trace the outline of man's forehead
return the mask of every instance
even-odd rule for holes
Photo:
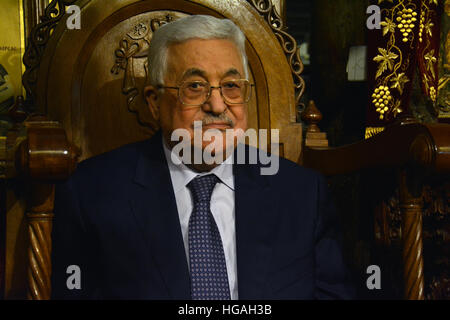
[[[229,76],[237,76],[241,77],[243,71],[242,57],[236,45],[231,40],[223,39],[210,39],[206,40],[193,38],[181,43],[172,44],[168,47],[167,58],[168,58],[169,72],[176,72],[178,75],[170,74],[168,76],[173,76],[185,78],[192,76],[198,76],[206,78],[217,75],[224,77]]]

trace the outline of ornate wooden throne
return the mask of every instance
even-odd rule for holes
[[[423,173],[431,171],[436,175],[449,174],[449,125],[422,125],[409,119],[403,119],[377,136],[355,144],[338,148],[329,148],[325,136],[316,125],[322,116],[312,104],[303,112],[303,120],[309,123],[304,144],[302,140],[302,127],[297,121],[297,107],[304,89],[304,83],[300,76],[303,69],[294,39],[287,34],[282,9],[280,17],[270,0],[68,0],[53,0],[46,9],[40,23],[32,31],[24,61],[27,68],[23,81],[28,95],[24,104],[21,100],[10,111],[14,125],[6,137],[0,138],[0,156],[8,183],[5,187],[6,230],[4,283],[0,282],[5,298],[46,299],[50,297],[50,253],[54,182],[67,178],[76,167],[77,162],[127,143],[148,138],[158,129],[145,106],[141,91],[149,70],[145,57],[153,33],[160,25],[188,14],[208,14],[233,20],[246,34],[251,79],[256,85],[255,94],[249,104],[249,123],[252,128],[280,129],[280,152],[282,156],[318,170],[329,176],[388,167],[398,174],[400,196],[397,218],[389,215],[386,203],[380,202],[375,213],[376,240],[386,247],[397,241],[403,249],[399,256],[402,261],[404,281],[404,297],[411,299],[422,299],[424,295],[424,264],[423,260],[421,182]],[[66,13],[67,7],[74,4],[81,9],[81,29],[68,29],[66,22],[70,15]],[[278,1],[278,8],[284,9],[284,1]]]
[[[190,14],[205,14],[232,19],[247,36],[247,52],[249,60],[250,76],[255,84],[255,94],[249,104],[249,126],[256,129],[279,129],[280,155],[295,161],[299,160],[302,142],[302,127],[297,121],[297,107],[304,88],[304,83],[300,76],[303,69],[295,40],[286,33],[285,23],[269,0],[228,0],[224,1],[204,0],[53,0],[47,7],[41,21],[32,31],[24,61],[27,68],[23,80],[28,95],[25,109],[44,116],[31,115],[22,123],[24,116],[19,107],[11,109],[11,117],[17,121],[4,143],[8,179],[17,180],[20,192],[8,192],[5,298],[49,299],[51,290],[50,286],[51,264],[50,258],[51,246],[50,234],[53,214],[54,181],[68,177],[75,168],[77,162],[128,143],[148,138],[158,129],[145,104],[142,94],[149,68],[146,57],[153,33],[160,25]],[[69,5],[77,5],[80,9],[81,29],[69,29],[66,23],[70,15],[65,12]],[[280,9],[285,6],[282,1],[277,3]]]

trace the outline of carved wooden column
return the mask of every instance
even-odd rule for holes
[[[34,300],[50,299],[51,289],[50,285],[51,269],[51,235],[53,214],[54,192],[54,184],[40,184],[32,183],[31,197],[28,209],[26,215],[28,224],[27,229],[30,243],[28,253],[29,264],[27,273],[28,283],[27,299]]]
[[[400,178],[400,204],[402,212],[403,258],[404,266],[405,294],[405,299],[424,299],[423,245],[422,226],[423,212],[422,187],[423,177],[432,174],[450,174],[450,142],[448,138],[450,135],[450,126],[441,124],[426,124],[427,130],[416,135],[409,148],[410,160],[414,165],[414,172],[402,171]]]
[[[411,184],[413,177],[409,176],[406,170],[400,173],[399,189],[400,193],[400,207],[402,214],[402,231],[403,251],[402,253],[404,273],[404,298],[410,300],[424,300],[424,284],[423,261],[422,223],[422,213],[423,209],[422,194],[421,190],[417,192],[418,187],[414,186],[416,190],[412,191]]]
[[[27,208],[27,231],[29,239],[28,252],[28,268],[27,272],[28,284],[27,298],[35,300],[50,299],[51,293],[51,234],[54,204],[54,193],[55,189],[54,182],[68,177],[75,168],[77,157],[79,153],[67,140],[65,132],[60,126],[58,122],[47,121],[42,117],[35,117],[25,122],[26,134],[26,139],[21,142],[16,151],[15,160],[18,175],[28,182],[29,188],[29,200]]]

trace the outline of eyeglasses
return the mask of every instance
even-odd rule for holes
[[[181,103],[186,106],[199,106],[204,104],[208,100],[211,95],[211,90],[216,88],[220,90],[221,95],[227,104],[240,104],[247,103],[251,97],[251,88],[255,85],[249,83],[249,81],[245,79],[238,79],[234,80],[221,81],[219,86],[211,86],[209,82],[203,81],[186,81],[181,83],[180,86],[158,86],[158,88],[178,89],[178,97]]]

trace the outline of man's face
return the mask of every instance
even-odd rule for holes
[[[172,148],[177,142],[170,141],[170,137],[173,131],[180,128],[188,130],[193,141],[194,131],[194,121],[202,121],[202,131],[215,128],[221,131],[223,139],[222,150],[234,146],[234,142],[230,141],[226,145],[225,136],[225,130],[230,129],[234,130],[241,129],[245,131],[247,127],[247,108],[245,104],[227,104],[221,95],[219,89],[212,89],[210,97],[203,105],[185,107],[178,98],[178,90],[165,88],[163,93],[155,91],[151,86],[145,89],[150,108],[154,114],[158,117],[164,137],[168,145]],[[243,79],[245,74],[240,54],[234,43],[228,40],[217,39],[211,40],[192,39],[182,43],[171,45],[168,50],[168,66],[164,86],[178,86],[185,81],[204,81],[209,82],[211,86],[219,86],[221,81],[237,79]],[[202,149],[212,142],[205,140],[202,144]]]

